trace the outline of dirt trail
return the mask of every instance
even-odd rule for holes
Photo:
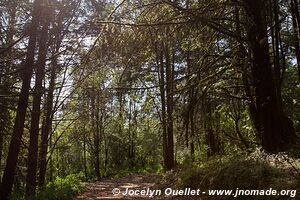
[[[149,196],[143,195],[122,195],[126,190],[126,188],[136,190],[147,190],[147,188],[152,189],[152,190],[157,189],[161,186],[161,182],[162,178],[161,175],[154,174],[150,174],[142,175],[134,174],[121,178],[117,178],[104,180],[93,183],[87,183],[84,192],[77,196],[74,200],[107,200],[128,199],[167,199],[163,195],[159,195],[152,197],[154,198],[149,198]],[[120,192],[120,194],[113,194],[113,189],[116,188],[114,192],[116,193]],[[170,199],[172,198],[167,198]]]

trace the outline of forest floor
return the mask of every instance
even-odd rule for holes
[[[132,174],[121,178],[117,178],[107,179],[92,183],[86,183],[84,191],[72,200],[107,200],[105,199],[113,200],[126,199],[124,200],[139,199],[181,199],[183,198],[172,196],[166,196],[162,193],[161,195],[153,195],[153,197],[149,197],[149,195],[126,195],[122,194],[125,193],[127,188],[135,191],[139,191],[143,190],[147,191],[148,188],[153,191],[161,190],[162,191],[166,188],[177,188],[172,183],[163,181],[165,179],[159,174],[150,173],[152,174]],[[118,194],[113,194],[113,189],[115,193],[121,192]],[[183,199],[191,199],[186,197]]]
[[[133,174],[120,178],[108,178],[97,182],[85,184],[85,190],[72,200],[103,200],[107,199],[112,200],[125,199],[123,200],[148,199],[152,199],[156,200],[161,199],[183,200],[187,199],[194,200],[220,199],[225,200],[237,199],[246,200],[275,200],[300,199],[300,195],[295,192],[300,191],[300,156],[295,157],[283,153],[274,155],[270,155],[259,151],[247,155],[231,156],[209,160],[202,164],[186,165],[182,165],[177,167],[173,170],[158,174],[153,173],[143,174]],[[279,192],[274,196],[270,195],[254,196],[241,195],[236,198],[232,198],[232,196],[210,195],[205,192],[216,189],[236,191],[237,188],[244,189],[253,189],[266,191],[271,189]],[[166,196],[165,192],[170,188],[174,190],[192,188],[200,188],[203,192],[199,195],[172,195]],[[131,195],[125,194],[127,190],[142,192],[143,191],[148,194],[137,194]],[[151,197],[149,190],[154,191],[162,191]],[[280,194],[283,192],[289,191],[289,193]]]

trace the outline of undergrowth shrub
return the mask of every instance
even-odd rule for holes
[[[84,189],[83,188],[82,180],[84,180],[84,176],[82,172],[78,174],[72,174],[68,175],[64,178],[58,177],[52,182],[51,182],[42,190],[38,192],[36,196],[31,200],[69,200]]]
[[[278,191],[284,189],[292,190],[300,188],[299,175],[299,167],[300,161],[283,154],[272,155],[257,151],[247,156],[234,156],[226,157],[221,159],[217,158],[208,161],[204,164],[187,168],[180,172],[178,180],[180,187],[185,188],[201,189],[202,191],[212,189],[229,189],[234,190],[238,188],[248,190],[266,190],[272,188]],[[291,198],[287,196],[241,196],[233,199],[278,199],[283,200]],[[209,197],[209,199],[232,199],[232,196],[223,196],[221,197]]]
[[[159,164],[151,166],[147,164],[145,166],[141,167],[124,168],[118,169],[114,169],[110,171],[108,171],[105,175],[105,177],[112,177],[119,178],[127,176],[133,174],[140,174],[155,173],[159,173],[163,171],[163,166]]]

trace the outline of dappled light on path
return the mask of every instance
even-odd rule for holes
[[[161,180],[161,176],[156,174],[140,175],[134,174],[136,175],[131,175],[121,178],[109,179],[100,181],[93,183],[87,183],[86,186],[85,191],[77,196],[74,200],[102,200],[107,199],[111,200],[120,199],[164,199],[167,197],[161,196],[156,196],[151,198],[147,196],[137,195],[132,196],[128,195],[123,195],[127,187],[128,189],[141,190],[147,190],[147,188],[155,189],[159,185]],[[112,189],[117,188],[120,190],[120,194],[113,194]]]

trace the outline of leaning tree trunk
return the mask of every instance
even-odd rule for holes
[[[0,191],[0,200],[8,200],[10,194],[12,190],[18,159],[19,154],[20,150],[24,127],[25,120],[27,107],[28,103],[29,94],[31,79],[33,71],[34,59],[36,44],[39,21],[40,13],[40,9],[42,0],[36,0],[34,3],[34,8],[33,8],[31,25],[30,30],[30,34],[28,43],[27,52],[25,63],[23,67],[22,74],[22,83],[20,96],[19,96],[17,109],[13,131],[10,144],[4,172],[2,180],[2,183]]]

